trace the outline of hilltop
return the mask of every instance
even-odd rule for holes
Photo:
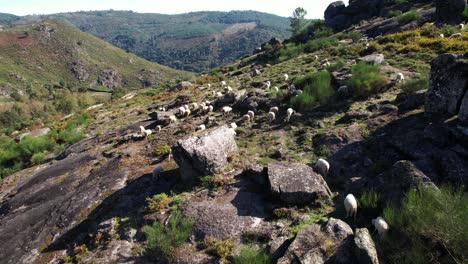
[[[128,11],[114,11],[98,11],[66,13],[42,16],[25,16],[14,22],[15,24],[28,23],[46,18],[52,18],[66,21],[74,25],[84,32],[90,33],[138,56],[173,68],[199,72],[232,62],[241,57],[250,53],[261,44],[274,37],[284,39],[290,36],[289,22],[287,18],[260,12],[250,11],[214,12],[197,12],[175,15],[169,15],[146,13],[139,13]]]
[[[458,23],[468,20],[468,7],[448,6],[451,11],[439,16],[448,4],[436,5],[422,1],[410,5],[388,4],[393,9],[402,8],[391,15],[379,15],[378,10],[343,30],[330,28],[330,20],[313,22],[296,35],[283,42],[272,41],[263,45],[261,51],[165,90],[155,87],[134,91],[134,97],[126,96],[85,111],[69,119],[55,121],[54,126],[85,132],[85,139],[64,147],[62,152],[5,178],[0,186],[0,262],[31,263],[243,263],[367,263],[464,263],[468,258],[465,248],[468,236],[467,186],[468,156],[468,31]],[[349,193],[356,197],[357,215],[353,218],[348,216],[343,202]],[[373,220],[380,216],[388,223],[389,230],[374,231]],[[339,2],[333,4],[341,9],[382,1],[354,0],[348,7]],[[38,145],[40,138],[20,144],[20,149]],[[329,170],[315,166],[319,158],[328,160]],[[14,149],[13,144],[2,143],[2,150]],[[140,126],[152,132],[148,135],[140,131]],[[2,151],[0,158],[8,158],[8,151]],[[254,111],[254,118],[245,116],[249,111]]]

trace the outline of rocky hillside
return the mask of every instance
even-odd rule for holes
[[[147,89],[85,111],[89,121],[76,128],[86,132],[86,138],[68,147],[58,155],[4,178],[0,191],[0,263],[343,263],[465,263],[468,258],[465,248],[468,236],[467,186],[468,156],[468,57],[468,31],[460,26],[436,22],[439,7],[418,3],[413,9],[394,17],[376,17],[361,21],[360,25],[338,32],[326,27],[326,21],[309,25],[306,31],[285,43],[271,42],[259,52],[222,68],[211,75],[201,75],[188,82],[183,82],[164,92]],[[356,202],[345,205],[343,200],[351,193]],[[357,208],[357,214],[350,217],[346,207]],[[61,119],[55,125],[65,127],[69,121]]]
[[[284,39],[290,36],[288,19],[274,15],[252,11],[212,12],[196,12],[177,15],[148,14],[123,11],[97,11],[95,12],[86,12],[68,13],[45,16],[29,16],[23,17],[14,23],[32,22],[38,19],[51,18],[59,19],[69,22],[83,31],[90,33],[115,45],[148,60],[179,69],[198,72],[232,62],[241,57],[250,53],[262,43],[274,37]]]

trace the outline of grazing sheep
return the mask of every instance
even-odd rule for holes
[[[217,92],[216,95],[218,97],[223,97],[223,94],[221,92]]]
[[[142,126],[140,126],[140,130],[142,134],[146,137],[152,134],[152,131],[150,129],[146,129]]]
[[[189,116],[191,113],[192,112],[188,109],[186,109],[185,114],[185,116]]]
[[[183,107],[187,110],[189,109],[189,105],[185,104]]]
[[[250,119],[251,119],[250,115],[246,114],[247,115],[242,116],[242,120],[245,122],[250,123]]]
[[[442,38],[446,37],[443,35],[445,34],[443,34],[438,35]]]
[[[208,108],[208,112],[213,112],[214,107],[212,105],[208,106],[209,110]]]
[[[158,180],[159,178],[160,173],[164,171],[164,169],[160,166],[159,165],[155,167],[152,171],[152,176],[153,180]]]
[[[464,28],[464,24],[462,23],[460,24],[459,25],[459,29],[463,30]]]
[[[299,90],[295,90],[294,92],[294,96],[295,94],[296,96],[302,94],[303,92],[304,91],[297,89]]]
[[[454,33],[456,34],[452,34],[449,38],[457,38],[462,36],[462,34],[460,33]]]
[[[208,113],[209,111],[209,107],[207,106],[203,106],[202,109],[203,114],[204,113]]]
[[[230,124],[230,128],[235,129],[233,130],[237,129],[238,125],[237,127],[237,124],[234,122]]]
[[[330,62],[327,62],[321,65],[323,66],[327,67],[325,66],[330,66],[331,65]]]
[[[227,85],[225,81],[221,81],[221,86],[226,86]]]
[[[197,110],[199,107],[197,103],[195,102],[191,104],[193,110]]]
[[[159,109],[157,110],[164,112],[166,111],[165,107],[159,107]]]
[[[206,106],[207,105],[211,105],[211,102],[207,100],[208,101],[205,101]]]
[[[270,123],[274,121],[276,117],[275,113],[273,112],[269,112],[268,115],[268,120]]]
[[[288,108],[286,112],[286,119],[285,117],[286,122],[289,122],[292,115],[292,114],[296,113],[294,112],[296,111],[291,108]]]
[[[159,133],[162,129],[161,125],[157,125],[156,128]]]
[[[366,43],[365,49],[367,49],[371,46],[370,45],[369,43]]]
[[[223,114],[226,115],[230,113],[231,113],[232,109],[232,108],[228,106],[224,106],[222,109]]]
[[[254,112],[250,110],[247,112],[247,115],[249,115],[251,120],[253,121],[255,116]]]
[[[271,84],[271,83],[272,82],[268,81],[264,84],[266,84],[268,90],[270,88]]]
[[[169,123],[173,123],[177,121],[177,119],[175,115],[171,115],[170,117],[169,115]]]
[[[322,60],[319,62],[323,65],[329,62],[327,58],[326,58]]]
[[[232,92],[233,91],[232,87],[228,86],[224,88],[226,89],[225,90],[229,92]]]
[[[276,86],[273,88],[275,92],[279,92],[279,88]]]
[[[201,102],[200,105],[201,108],[206,107],[206,103],[205,102]]]
[[[199,125],[196,129],[197,131],[201,131],[206,130],[206,126],[203,124]]]
[[[208,88],[211,88],[211,84],[207,84]]]
[[[314,165],[315,169],[323,176],[327,176],[330,166],[328,162],[325,160],[321,158],[320,157]]]
[[[279,110],[279,108],[275,106],[276,107],[271,107],[269,111],[270,112],[275,112],[273,113],[278,114]]]
[[[344,201],[344,205],[346,210],[346,218],[348,217],[352,217],[356,218],[357,210],[357,201],[353,194],[348,194],[345,199]]]
[[[180,115],[184,116],[185,114],[186,109],[182,106],[183,107],[179,107],[178,110]]]
[[[372,224],[378,232],[379,236],[381,239],[385,237],[389,229],[389,227],[387,223],[383,218],[379,216],[371,221]]]
[[[405,78],[403,74],[404,73],[398,73],[397,76],[396,80],[398,84],[399,83],[401,82],[404,81]]]
[[[288,74],[284,74],[285,81],[287,81],[289,79],[289,75]]]
[[[318,55],[315,55],[314,58],[314,60],[319,60],[319,59]]]

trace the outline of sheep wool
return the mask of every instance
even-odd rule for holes
[[[276,116],[274,112],[269,112],[268,115],[268,120],[269,122],[273,122],[274,121]]]
[[[348,194],[345,199],[344,201],[344,205],[346,210],[346,218],[349,217],[354,217],[355,219],[357,212],[357,201],[353,194]]]
[[[254,119],[255,115],[253,111],[249,110],[247,113],[247,115],[249,115],[252,121]]]
[[[285,81],[287,81],[289,78],[288,74],[284,74]]]
[[[277,114],[279,112],[279,108],[275,106],[276,107],[271,107],[269,111],[269,112],[273,112]]]
[[[291,108],[288,108],[286,112],[286,119],[284,119],[288,122],[289,122],[292,115],[295,111]]]
[[[378,232],[380,238],[384,238],[386,235],[389,229],[389,225],[388,224],[383,218],[379,216],[371,221],[372,225],[375,227]]]
[[[398,73],[397,76],[397,81],[398,83],[402,82],[405,78],[403,74],[404,73]]]
[[[250,115],[247,114],[243,116],[242,119],[244,121],[248,123],[249,121],[250,123]]]
[[[222,109],[223,113],[226,114],[230,113],[232,110],[232,108],[227,106],[224,106]]]
[[[325,160],[321,158],[319,158],[317,162],[316,161],[315,166],[319,173],[323,176],[327,176],[330,166],[328,162]]]

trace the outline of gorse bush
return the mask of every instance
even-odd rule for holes
[[[154,251],[158,254],[162,254],[168,256],[173,252],[173,248],[180,246],[188,240],[192,232],[193,224],[192,220],[183,216],[180,210],[176,210],[170,215],[167,226],[163,224],[156,220],[151,226],[149,225],[144,226],[142,230],[146,237],[147,241],[147,247],[150,251]]]
[[[313,108],[317,103],[325,104],[333,94],[333,90],[331,86],[331,77],[329,71],[321,71],[319,72],[309,73],[302,77],[296,80],[295,84],[298,88],[302,89],[303,93],[299,95],[292,98],[291,103],[294,107],[301,110]]]
[[[163,193],[159,194],[154,195],[152,198],[146,198],[146,200],[148,204],[147,208],[152,212],[158,212],[167,208],[172,201],[172,200],[167,194]]]
[[[408,94],[413,93],[417,91],[427,89],[429,86],[429,79],[427,78],[419,78],[415,79],[412,79],[404,82],[400,87],[404,93]]]
[[[373,92],[377,91],[385,84],[385,80],[381,73],[381,69],[379,65],[370,65],[360,61],[357,65],[353,66],[352,71],[352,76],[348,82],[348,84],[352,89],[354,96],[359,97],[370,96]]]
[[[409,12],[404,13],[397,17],[397,20],[400,25],[404,25],[409,23],[420,19],[421,17],[421,15],[414,10],[407,11]]]
[[[468,260],[468,252],[466,248],[468,241],[468,194],[461,188],[454,188],[450,186],[443,186],[438,190],[432,187],[420,188],[416,190],[410,190],[403,201],[401,207],[392,206],[384,209],[383,217],[389,224],[392,231],[385,245],[388,256],[393,263],[429,263],[433,262],[442,263],[466,263]],[[449,252],[439,257],[431,253],[439,246],[444,248]]]
[[[230,256],[234,248],[234,246],[231,241],[227,239],[225,240],[219,240],[211,237],[207,237],[206,239],[205,237],[204,243],[205,247],[213,254],[219,257],[223,260],[227,259],[228,256]]]
[[[240,251],[239,255],[234,257],[233,259],[233,263],[236,264],[268,264],[273,263],[273,262],[270,256],[266,253],[251,246],[244,246]]]

